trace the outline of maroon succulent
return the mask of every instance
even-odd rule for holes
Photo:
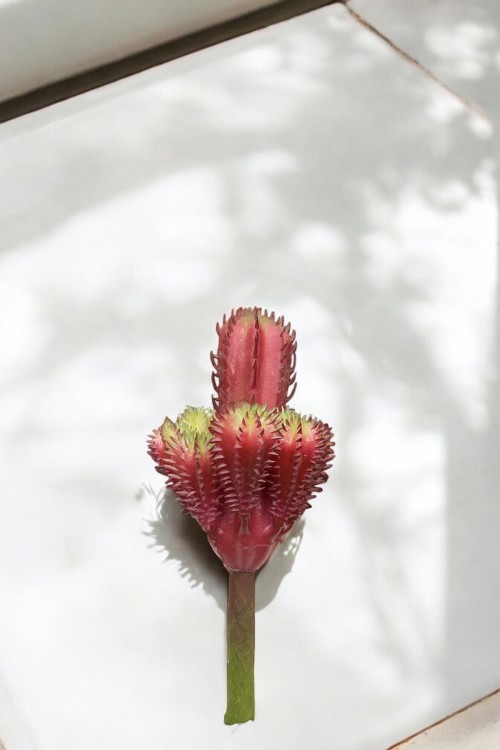
[[[167,486],[174,491],[184,512],[191,514],[205,531],[212,547],[229,572],[227,623],[227,670],[228,700],[225,721],[228,725],[254,719],[254,680],[253,673],[255,634],[254,623],[255,572],[263,566],[327,479],[327,471],[334,456],[332,431],[328,425],[312,417],[304,417],[286,406],[295,390],[295,333],[284,320],[257,308],[238,308],[217,327],[219,338],[217,352],[211,356],[215,370],[212,379],[216,393],[213,399],[213,410],[189,407],[174,422],[167,418],[149,437],[149,450],[158,471],[167,477]]]

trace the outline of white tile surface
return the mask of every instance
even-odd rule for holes
[[[2,300],[0,394],[2,497],[0,504],[0,655],[2,734],[8,750],[111,750],[274,747],[363,750],[385,747],[499,686],[500,649],[498,480],[497,222],[494,143],[475,119],[332,8],[1,127],[0,292]],[[329,420],[337,432],[338,456],[332,481],[307,514],[298,552],[278,555],[259,577],[257,627],[257,721],[238,729],[224,727],[224,578],[188,521],[169,506],[167,521],[156,529],[166,563],[145,535],[155,502],[147,493],[136,499],[143,483],[162,486],[145,451],[145,436],[164,416],[210,400],[208,351],[215,346],[214,324],[232,305],[259,304],[278,310],[294,323],[299,340],[297,408]],[[484,68],[480,78],[454,80],[482,100],[495,75],[495,47],[478,39],[476,54]],[[422,40],[434,27],[434,18],[416,10],[412,22]],[[467,6],[471,24],[481,25],[486,3]],[[426,62],[441,65],[439,55],[421,44]],[[448,28],[458,26],[456,6],[449,3]]]
[[[496,750],[500,745],[500,690],[468,707],[445,719],[415,736],[390,749],[391,750],[478,750]]]

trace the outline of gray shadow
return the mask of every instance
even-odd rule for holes
[[[158,500],[157,517],[149,522],[149,530],[145,533],[152,541],[152,546],[162,553],[165,563],[176,563],[179,574],[193,588],[201,587],[205,593],[213,598],[221,610],[226,611],[227,581],[227,572],[209,545],[206,535],[194,518],[187,514],[183,514],[174,493],[167,489]],[[256,611],[260,611],[269,605],[277,594],[282,581],[292,570],[304,531],[305,519],[299,518],[285,540],[275,552],[266,565],[258,572],[256,580]],[[265,571],[265,576],[260,575]]]

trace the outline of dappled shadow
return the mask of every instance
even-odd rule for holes
[[[10,131],[2,164],[8,184],[1,239],[7,288],[22,287],[20,302],[12,292],[12,308],[24,337],[22,364],[2,375],[3,393],[17,405],[9,435],[9,457],[19,473],[29,475],[31,464],[54,431],[106,433],[123,455],[123,475],[113,491],[90,459],[84,467],[103,486],[100,494],[90,478],[85,485],[116,513],[124,476],[138,483],[149,466],[142,437],[164,416],[210,400],[208,350],[215,346],[214,322],[234,304],[264,304],[283,312],[298,329],[299,350],[297,407],[333,422],[339,449],[331,485],[335,503],[352,532],[353,555],[330,578],[343,578],[353,559],[370,627],[348,645],[355,652],[362,645],[399,678],[398,688],[415,685],[436,688],[442,701],[407,710],[406,733],[496,686],[500,653],[500,606],[495,591],[498,575],[499,489],[498,319],[486,265],[494,274],[491,219],[476,208],[491,199],[496,145],[475,118],[356,26],[338,8],[325,10],[218,50],[216,54],[144,76],[120,96],[99,94],[94,104],[23,134]],[[498,27],[494,3],[423,3],[388,20],[399,43],[496,116],[493,88]],[[199,528],[168,495],[151,527],[151,538],[191,586],[199,586],[224,609],[226,575]],[[339,667],[346,686],[343,747],[373,748],[373,737],[348,745],[349,711],[359,719],[359,693],[368,716],[386,705],[379,736],[395,742],[390,700],[379,696],[378,676],[309,642],[302,623],[290,635],[316,665],[321,663],[333,694],[343,693],[334,671]],[[278,551],[260,577],[260,609],[265,608],[294,564],[296,545]],[[342,541],[329,506],[319,503],[307,514],[329,528],[304,530],[322,541],[325,567]],[[64,449],[69,468],[63,481],[54,469],[54,493],[80,481],[86,435]],[[461,50],[447,51],[454,34],[461,38],[469,66],[453,65]],[[433,600],[443,598],[435,579],[446,569],[444,614]],[[365,3],[367,16],[383,25],[384,12]],[[356,620],[355,598],[349,615]]]

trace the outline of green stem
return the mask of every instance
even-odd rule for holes
[[[254,719],[255,710],[254,695],[254,663],[255,641],[255,572],[237,572],[229,574],[227,613],[227,708],[224,720],[226,724],[242,723]]]

